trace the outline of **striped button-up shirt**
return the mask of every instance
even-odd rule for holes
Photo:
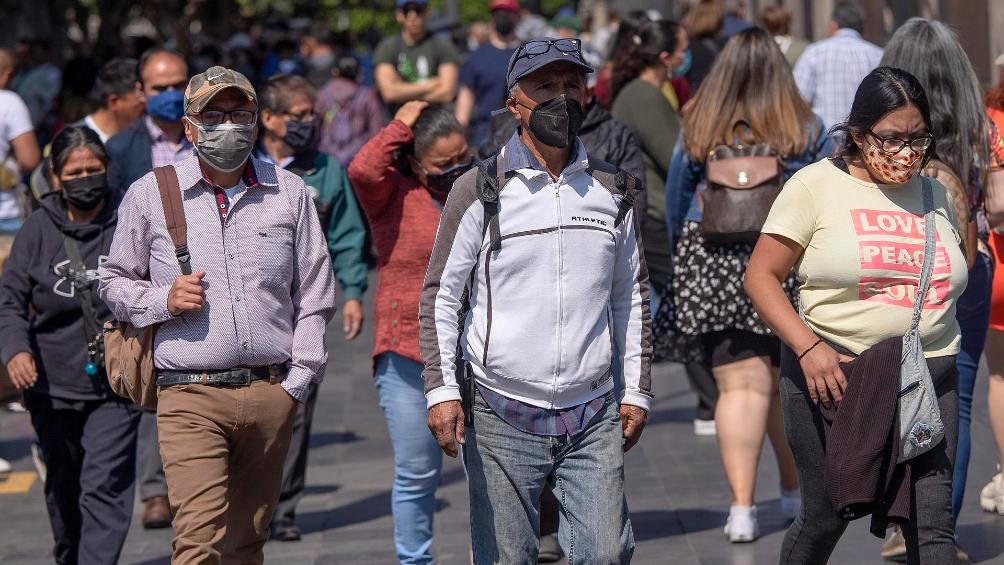
[[[796,62],[793,71],[795,80],[802,97],[811,105],[813,112],[822,118],[827,128],[831,128],[847,119],[858,87],[863,78],[880,64],[883,53],[881,48],[863,39],[859,33],[851,29],[844,28],[839,30],[831,37],[808,46]]]
[[[151,156],[153,168],[171,164],[194,155],[194,147],[183,133],[177,143],[167,137],[161,128],[154,122],[150,116],[146,116],[144,121],[151,138]]]
[[[214,188],[205,180],[197,156],[175,163],[183,198],[193,272],[204,271],[204,308],[173,317],[166,306],[170,287],[181,273],[165,222],[162,204],[154,174],[148,173],[129,188],[120,206],[118,223],[108,260],[100,267],[100,295],[117,318],[141,327],[159,324],[154,346],[154,363],[159,370],[220,370],[288,363],[290,370],[282,385],[295,399],[304,400],[310,383],[322,380],[327,359],[324,330],[335,309],[334,280],[324,238],[309,191],[297,175],[253,159],[253,174],[245,193],[221,216]]]

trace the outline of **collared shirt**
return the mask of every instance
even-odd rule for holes
[[[151,152],[152,164],[154,168],[171,164],[195,154],[195,149],[184,134],[177,143],[169,139],[163,131],[153,120],[150,116],[146,116],[144,121],[151,137]]]
[[[151,172],[136,182],[126,194],[119,209],[119,220],[108,259],[100,268],[101,282],[99,293],[117,319],[128,321],[139,328],[159,324],[154,345],[154,366],[166,370],[218,370],[289,363],[290,370],[282,385],[295,399],[304,400],[311,381],[321,382],[327,358],[324,330],[335,309],[334,280],[322,233],[308,189],[298,176],[257,160],[252,160],[255,182],[246,188],[244,196],[230,207],[222,223],[214,190],[204,179],[197,156],[175,164],[183,197],[193,272],[204,271],[205,306],[199,311],[188,311],[175,318],[167,311],[169,289],[181,272],[166,227],[156,180]]]
[[[255,157],[260,160],[267,162],[284,169],[294,162],[296,156],[291,155],[277,162],[265,149],[260,143],[255,152]]]
[[[827,128],[831,128],[847,119],[855,94],[862,79],[880,64],[883,53],[881,48],[863,39],[857,31],[845,28],[839,30],[831,37],[808,46],[796,63],[793,72],[796,83],[803,98],[811,105],[813,112],[822,118]]]
[[[571,407],[560,409],[551,409],[535,406],[507,397],[503,394],[478,384],[477,389],[486,402],[500,418],[520,430],[534,435],[551,436],[575,435],[589,424],[594,416],[602,410],[606,395],[599,396],[590,401]],[[536,158],[520,138],[518,130],[506,144],[503,156],[503,173],[507,174],[522,169],[530,169],[547,173],[546,169]],[[585,155],[584,146],[580,148],[581,142],[576,138],[575,150],[570,153],[570,161]]]

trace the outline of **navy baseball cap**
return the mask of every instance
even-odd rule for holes
[[[580,39],[565,39],[543,38],[522,42],[510,59],[507,75],[507,86],[510,91],[518,80],[548,65],[559,62],[569,62],[576,66],[585,73],[591,73],[595,70],[586,63],[582,55]]]
[[[396,0],[396,7],[399,9],[403,7],[408,4],[415,4],[424,6],[428,4],[428,0]]]

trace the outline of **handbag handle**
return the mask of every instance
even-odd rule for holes
[[[929,178],[922,177],[923,184],[922,191],[924,212],[925,234],[924,256],[921,271],[920,280],[914,302],[914,307],[910,330],[912,332],[918,329],[924,304],[928,294],[933,273],[936,249],[935,245],[936,231],[936,219],[933,200],[933,190]]]
[[[740,145],[742,144],[737,133],[737,129],[741,126],[745,126],[752,134],[753,130],[752,125],[744,118],[739,118],[733,125],[732,130],[733,141],[733,145]]]

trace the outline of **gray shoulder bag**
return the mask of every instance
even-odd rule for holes
[[[919,332],[919,324],[922,312],[930,287],[936,252],[935,241],[936,223],[933,199],[933,190],[929,179],[923,178],[923,202],[925,214],[925,239],[924,256],[919,285],[915,299],[911,325],[903,340],[898,407],[899,463],[905,462],[931,450],[944,438],[944,425],[941,419],[934,384],[924,355]]]

